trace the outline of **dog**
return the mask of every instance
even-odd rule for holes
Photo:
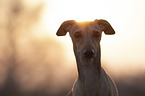
[[[93,21],[79,22],[74,21],[76,20],[72,20],[64,21],[61,25],[56,34],[58,35],[56,36],[65,36],[68,31],[73,43],[73,48],[76,59],[78,72],[78,77],[72,89],[67,96],[118,96],[118,91],[116,86],[113,80],[109,77],[101,66],[101,56],[100,43],[102,32],[103,32],[108,35],[112,35],[116,33],[108,21],[101,19],[99,20],[97,19]]]

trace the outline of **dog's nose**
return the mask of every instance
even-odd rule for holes
[[[84,52],[84,58],[93,58],[94,56],[94,50],[92,49],[85,49]]]

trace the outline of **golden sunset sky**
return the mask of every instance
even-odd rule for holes
[[[40,33],[34,34],[39,37],[39,38],[49,36],[49,38],[53,38],[63,44],[66,49],[66,51],[68,54],[68,60],[71,60],[75,62],[75,60],[72,47],[72,43],[68,35],[68,34],[64,37],[58,37],[56,36],[56,32],[62,22],[68,20],[84,21],[88,21],[98,19],[104,19],[108,21],[112,26],[116,32],[116,34],[111,36],[103,34],[101,43],[102,61],[102,65],[108,67],[110,71],[111,72],[115,75],[124,73],[130,75],[130,73],[135,74],[139,74],[139,73],[144,71],[145,69],[145,5],[144,7],[145,1],[143,0],[43,0],[45,7],[42,13],[42,20],[41,18],[39,27],[44,30]],[[34,2],[33,6],[38,5],[36,4],[43,1],[40,0],[31,0],[27,0],[26,3]],[[29,5],[32,6],[32,4]]]

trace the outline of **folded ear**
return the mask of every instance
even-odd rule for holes
[[[115,32],[114,30],[108,21],[101,19],[99,20],[95,20],[96,23],[97,21],[97,23],[100,27],[102,30],[103,32],[104,30],[104,33],[108,35],[112,35],[116,33]]]
[[[59,28],[56,34],[58,36],[65,36],[67,32],[69,32],[71,28],[73,25],[74,23],[75,25],[75,21],[73,20],[67,20],[69,21],[64,21]]]

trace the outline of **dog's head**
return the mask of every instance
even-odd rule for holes
[[[56,36],[65,36],[68,31],[69,33],[73,43],[75,54],[82,58],[86,60],[91,59],[96,57],[100,50],[100,44],[101,36],[102,32],[103,32],[108,35],[116,34],[115,33],[115,32],[111,25],[105,20],[99,20],[84,22],[77,22],[73,20],[70,20],[63,22],[58,30],[56,34],[58,35]]]

